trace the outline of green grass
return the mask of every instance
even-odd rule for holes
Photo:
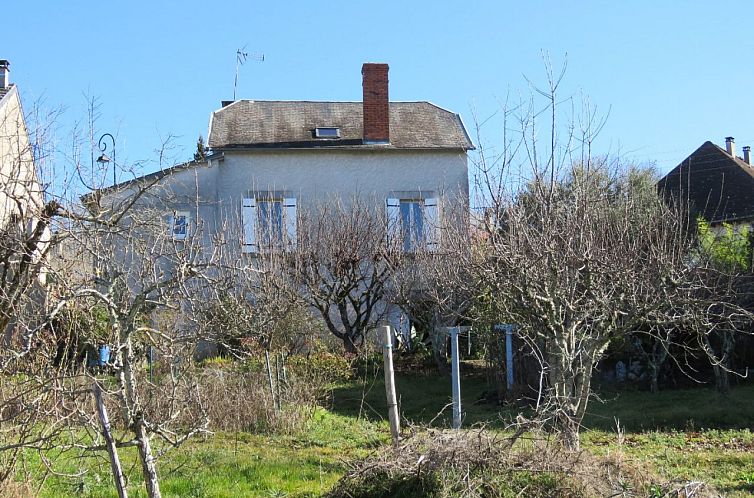
[[[386,433],[380,425],[363,421],[358,421],[319,409],[312,419],[309,430],[297,436],[269,436],[240,433],[215,435],[191,440],[181,447],[170,452],[158,462],[161,489],[164,497],[298,497],[319,496],[334,484],[346,470],[347,462],[366,455],[372,449],[386,442]],[[109,470],[109,463],[102,458],[86,460],[87,474],[77,479],[49,476],[39,496],[46,497],[67,497],[79,496],[94,498],[116,497]],[[119,454],[129,479],[129,496],[144,497],[143,483],[133,448],[119,450]],[[57,471],[74,472],[79,461],[71,454],[58,460]],[[26,463],[38,477],[43,471],[37,459],[31,457]]]
[[[754,492],[754,437],[748,429],[741,430],[710,430],[698,432],[651,432],[628,434],[619,446],[616,434],[598,430],[586,431],[583,436],[584,447],[595,454],[603,454],[620,452],[627,459],[650,468],[663,477],[681,480],[701,480],[713,485],[726,496],[733,497],[751,496]]]
[[[242,433],[197,438],[163,456],[158,463],[164,497],[297,497],[318,496],[331,488],[347,469],[350,462],[365,456],[388,441],[384,384],[379,375],[367,380],[357,380],[337,386],[325,408],[317,410],[306,431],[296,436],[255,435]],[[618,452],[627,459],[649,467],[667,479],[705,480],[730,497],[750,496],[754,491],[754,418],[748,415],[754,405],[754,385],[735,388],[729,397],[721,397],[709,389],[678,390],[654,394],[639,391],[601,392],[605,403],[591,402],[583,435],[584,448],[597,454]],[[413,423],[447,427],[450,422],[450,377],[402,373],[396,376],[402,417]],[[83,460],[70,453],[59,459],[56,470],[72,473],[86,467],[86,474],[76,478],[48,475],[40,493],[44,497],[116,497],[105,456]],[[500,407],[480,402],[487,387],[484,378],[466,375],[462,382],[465,426],[484,422],[497,431],[503,428],[503,420],[516,412],[512,407]],[[129,479],[129,496],[145,496],[134,448],[119,451]],[[23,463],[38,484],[46,472],[35,455],[28,455]],[[616,417],[625,433],[619,446],[616,431]]]
[[[403,373],[395,375],[396,390],[402,419],[413,424],[427,424],[431,422],[435,427],[450,427],[452,418],[451,397],[451,376],[427,375],[416,375]],[[369,420],[382,420],[387,413],[384,377],[380,376],[362,379],[340,386],[333,390],[331,410],[344,416],[365,418]],[[461,378],[462,406],[464,414],[463,424],[490,423],[497,425],[500,421],[499,415],[512,412],[486,402],[483,395],[488,388],[483,378],[477,375],[468,375]]]

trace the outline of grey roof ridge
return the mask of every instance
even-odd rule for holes
[[[234,101],[227,105],[219,108],[211,112],[218,112],[229,108],[236,104],[244,102],[257,103],[310,103],[333,104],[362,104],[362,100],[315,100],[307,99],[303,100],[287,99],[240,99]],[[414,103],[418,104],[423,103],[428,104],[441,110],[452,114],[456,114],[454,112],[427,100],[389,100],[389,103],[406,104]]]
[[[418,102],[426,103],[439,109],[445,112],[455,115],[458,120],[460,125],[469,144],[469,148],[466,150],[476,150],[476,147],[474,146],[472,141],[461,116],[460,113],[456,113],[439,105],[438,105],[431,101],[420,101]]]
[[[734,155],[732,156],[724,149],[716,144],[711,142],[718,150],[720,152],[724,154],[729,159],[733,160],[737,165],[745,170],[748,174],[754,178],[754,166],[747,164],[746,162]]]
[[[679,164],[666,174],[664,178],[680,175],[686,161],[706,145],[709,143],[711,145],[716,149],[716,151],[723,155],[725,159],[732,161],[754,179],[754,166],[750,166],[741,159],[731,155],[724,149],[710,140],[707,140],[679,163]]]

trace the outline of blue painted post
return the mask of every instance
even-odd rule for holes
[[[460,381],[460,365],[458,341],[459,327],[450,327],[451,341],[451,353],[452,375],[452,390],[453,412],[453,423],[452,427],[455,429],[459,429],[461,425],[461,404]]]
[[[98,349],[98,366],[102,367],[106,366],[110,359],[110,353],[111,351],[109,345],[100,345]]]

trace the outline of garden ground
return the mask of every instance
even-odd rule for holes
[[[378,375],[339,385],[334,389],[330,400],[317,410],[306,431],[296,435],[255,435],[244,433],[219,434],[195,439],[162,457],[159,462],[164,497],[297,497],[318,496],[332,488],[355,460],[366,456],[388,442],[384,386]],[[714,485],[721,493],[731,497],[751,496],[754,490],[754,418],[748,415],[754,399],[754,386],[741,386],[725,398],[706,388],[663,392],[655,395],[641,391],[600,391],[604,403],[594,402],[584,424],[583,449],[598,455],[621,452],[623,458],[649,468],[667,480],[700,480]],[[404,423],[448,427],[450,379],[436,375],[399,374],[396,379]],[[109,465],[104,456],[89,465],[89,472],[79,477],[48,475],[38,460],[30,457],[22,463],[36,481],[29,487],[18,486],[17,495],[109,497],[116,497],[109,472]],[[468,376],[462,383],[466,426],[485,424],[492,430],[501,430],[513,411],[480,401],[487,385],[482,377]],[[121,451],[129,479],[129,496],[144,496],[139,469],[132,448]],[[79,467],[78,462],[70,461],[71,473]]]

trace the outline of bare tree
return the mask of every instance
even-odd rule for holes
[[[185,347],[193,337],[187,329],[193,302],[200,297],[204,274],[213,264],[213,253],[203,250],[201,223],[180,223],[158,206],[153,206],[148,196],[160,195],[160,187],[151,182],[136,182],[85,197],[86,211],[73,216],[67,229],[75,259],[91,262],[90,272],[83,271],[80,279],[67,282],[62,292],[61,302],[83,300],[95,303],[106,311],[110,331],[104,342],[112,351],[107,366],[113,370],[116,382],[113,388],[97,378],[95,392],[101,388],[118,403],[121,419],[128,429],[129,439],[118,441],[116,446],[133,445],[137,446],[148,497],[160,497],[160,490],[152,438],[156,436],[165,444],[175,447],[192,434],[206,429],[207,420],[201,417],[188,423],[182,416],[185,401],[199,403],[196,386],[182,384],[187,379],[178,373],[180,365],[190,363],[189,347]],[[148,411],[144,396],[153,387],[140,374],[148,350],[154,351],[164,361],[173,365],[162,379],[163,386],[171,385],[172,399],[167,411],[158,417]],[[169,311],[175,318],[169,322],[158,320],[158,315]]]
[[[292,349],[296,341],[296,330],[301,324],[297,322],[302,313],[303,304],[297,289],[289,278],[288,267],[294,260],[294,255],[271,246],[252,257],[241,255],[237,246],[227,245],[222,248],[218,263],[212,273],[208,297],[194,315],[197,320],[197,330],[202,338],[217,345],[233,357],[242,358],[261,350]]]
[[[108,449],[111,454],[122,446],[137,446],[148,496],[160,496],[156,459],[162,451],[207,428],[197,388],[184,373],[190,368],[191,333],[182,334],[182,325],[201,291],[207,269],[213,266],[214,254],[203,251],[200,225],[194,224],[183,237],[176,237],[175,222],[167,219],[164,205],[153,200],[170,193],[151,181],[132,182],[119,187],[101,188],[109,173],[95,164],[93,151],[89,161],[82,160],[87,146],[93,147],[93,126],[97,105],[90,105],[90,140],[73,140],[67,169],[43,162],[50,149],[44,135],[47,127],[30,126],[34,133],[28,137],[19,108],[3,107],[0,122],[0,327],[5,339],[0,357],[0,418],[5,436],[0,449],[0,483],[13,475],[13,465],[21,451],[33,449],[43,453],[42,461],[54,471],[50,450],[80,451],[84,456]],[[117,407],[112,423],[127,430],[111,441],[91,407],[95,396],[102,406]],[[168,368],[160,374],[160,383],[146,377],[142,367],[148,351],[154,350]],[[110,351],[109,360],[98,355],[97,346]],[[160,318],[167,313],[175,314],[171,322]],[[155,437],[160,443],[158,451],[152,446]],[[160,169],[167,156],[160,152]],[[86,356],[95,361],[86,369]]]
[[[299,241],[295,262],[289,267],[292,279],[300,290],[304,301],[320,314],[330,332],[342,341],[347,352],[355,352],[362,343],[367,331],[374,327],[379,319],[384,316],[386,303],[384,299],[389,281],[400,261],[402,244],[397,236],[389,237],[386,215],[366,205],[364,199],[354,198],[347,204],[337,201],[321,205],[299,220]]]
[[[561,127],[558,109],[563,103],[570,112],[579,106],[574,98],[559,96],[564,72],[554,72],[548,64],[546,88],[534,88],[531,97],[503,114],[506,133],[502,152],[491,154],[481,146],[477,182],[483,209],[471,249],[458,252],[457,264],[474,277],[459,285],[476,288],[476,303],[470,310],[485,313],[486,322],[518,323],[517,334],[536,355],[542,370],[537,398],[532,401],[541,422],[555,429],[566,448],[579,448],[579,429],[590,398],[592,371],[611,342],[637,331],[655,335],[678,326],[700,338],[746,314],[734,301],[719,272],[692,259],[694,239],[686,212],[669,207],[658,197],[652,181],[639,169],[622,167],[618,162],[593,155],[592,144],[604,121],[587,104]]]

